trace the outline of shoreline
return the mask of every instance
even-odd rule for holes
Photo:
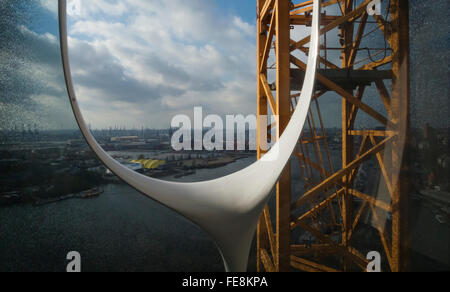
[[[104,193],[104,192],[103,188],[99,187],[95,187],[95,188],[90,189],[77,193],[69,194],[67,195],[63,195],[59,197],[51,198],[47,199],[39,200],[33,203],[33,206],[41,206],[54,203],[71,199],[88,199],[97,197]]]
[[[33,194],[27,194],[25,189],[11,191],[0,194],[0,208],[6,208],[12,206],[28,205],[39,206],[55,203],[72,199],[77,199],[95,198],[99,196],[104,192],[103,188],[109,184],[125,184],[121,179],[114,175],[103,175],[101,181],[92,187],[80,192],[73,192],[66,194],[60,194],[46,198],[41,198],[37,195]],[[182,162],[188,165],[170,165],[169,163],[170,168],[164,169],[145,170],[143,174],[153,178],[157,178],[165,180],[175,180],[180,179],[194,175],[200,170],[205,170],[209,169],[213,170],[222,168],[252,156],[252,153],[241,153],[237,154],[227,155],[211,159],[195,159],[180,161],[178,163]],[[197,160],[197,164],[192,162]]]

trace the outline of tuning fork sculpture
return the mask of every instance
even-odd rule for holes
[[[88,144],[102,162],[116,175],[131,186],[143,194],[174,210],[204,229],[213,239],[221,253],[226,271],[237,272],[243,272],[247,270],[248,258],[252,242],[260,216],[270,197],[271,192],[288,162],[302,132],[306,120],[314,89],[320,33],[319,30],[320,0],[314,0],[311,40],[310,45],[307,69],[301,93],[300,102],[293,114],[289,123],[284,132],[268,153],[259,160],[246,168],[224,177],[209,181],[190,183],[182,183],[170,182],[151,178],[140,174],[122,165],[103,150],[91,133],[85,122],[78,103],[74,89],[69,60],[69,54],[67,32],[67,0],[59,0],[59,24],[61,53],[66,85],[72,109],[79,127]]]

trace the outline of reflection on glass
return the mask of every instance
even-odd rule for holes
[[[55,5],[50,1],[24,1],[0,0],[0,179],[0,271],[35,270],[64,270],[64,258],[69,250],[78,250],[85,258],[85,270],[174,270],[220,271],[222,267],[220,256],[205,234],[170,211],[140,196],[109,173],[89,150],[76,126],[66,93],[61,67]],[[200,181],[222,176],[243,168],[254,161],[255,153],[172,153],[170,145],[170,119],[179,112],[191,115],[194,105],[208,105],[208,114],[255,113],[255,75],[256,61],[254,5],[243,4],[249,12],[222,4],[208,4],[211,9],[226,9],[232,20],[213,19],[219,27],[205,25],[198,20],[211,21],[208,15],[192,16],[197,9],[186,1],[187,9],[172,9],[170,1],[162,5],[174,14],[169,14],[161,10],[128,9],[119,1],[104,11],[89,1],[79,15],[72,15],[69,30],[76,88],[84,112],[96,137],[109,152],[129,167],[154,177],[180,181]],[[448,67],[449,50],[446,0],[431,3],[411,0],[411,138],[407,146],[410,184],[410,269],[414,271],[449,270],[449,138]],[[321,101],[333,167],[338,168],[342,165],[341,156],[340,104],[332,96]],[[359,192],[382,195],[387,193],[381,173],[377,170],[378,160],[374,158],[364,163],[356,178],[355,187]],[[383,250],[382,243],[370,241],[378,232],[370,227],[355,237],[355,241],[366,249]],[[292,189],[299,193],[304,192],[304,182],[299,179],[292,182]],[[309,235],[294,234],[299,243],[315,243]],[[225,24],[233,23],[227,34],[215,33]],[[297,165],[291,169],[293,177],[301,178]],[[362,222],[374,227],[372,218],[363,218]],[[379,216],[390,224],[390,214],[384,213]],[[186,239],[182,248],[177,244],[180,237]],[[172,19],[191,24],[177,25]],[[190,261],[184,256],[186,252],[196,261]],[[142,29],[144,39],[135,36]],[[255,267],[254,254],[249,267]],[[167,14],[174,18],[162,20]],[[214,40],[205,44],[204,39]]]

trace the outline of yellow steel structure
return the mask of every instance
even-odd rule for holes
[[[322,14],[321,31],[323,37],[316,93],[305,130],[292,161],[297,158],[305,191],[299,195],[291,191],[291,180],[299,178],[292,177],[290,164],[283,172],[276,189],[276,204],[274,208],[266,207],[258,227],[257,260],[257,270],[270,272],[299,270],[308,271],[366,271],[368,263],[366,257],[367,251],[358,249],[358,242],[354,239],[363,217],[370,218],[370,223],[378,232],[377,239],[384,250],[378,250],[387,261],[386,268],[391,271],[404,271],[408,269],[408,251],[407,182],[404,151],[409,131],[409,12],[407,0],[389,0],[382,1],[388,12],[382,15],[369,15],[368,5],[372,4],[372,0],[322,0],[322,7],[335,7],[336,15]],[[270,132],[276,127],[276,139],[282,134],[296,105],[301,102],[295,90],[295,83],[301,82],[299,71],[307,69],[300,54],[308,55],[309,36],[294,41],[292,30],[298,26],[310,26],[313,1],[257,0],[258,75],[258,122],[271,113],[278,116],[277,121],[266,129],[266,123],[260,123],[258,128],[259,138],[264,131]],[[342,135],[341,139],[342,165],[338,171],[333,164],[318,101],[326,92],[333,92],[342,99]],[[357,190],[355,183],[359,168],[367,159],[376,159],[382,180],[377,193],[363,193]],[[362,59],[361,42],[368,34],[378,33],[385,38],[386,47]],[[367,115],[378,125],[372,129],[358,127],[358,115]],[[300,244],[293,240],[293,234],[306,234],[315,239],[309,244]],[[331,34],[338,35],[341,46],[337,48],[327,47],[327,36]],[[327,57],[332,50],[341,52],[341,64],[336,64]],[[265,143],[258,138],[258,159],[264,155]],[[366,94],[368,87],[373,86],[378,90],[379,98]],[[331,78],[340,74],[347,76],[347,80]],[[268,61],[273,58],[275,64],[271,66]],[[268,84],[271,78],[276,80],[274,84]],[[276,73],[272,75],[270,69],[275,69]]]

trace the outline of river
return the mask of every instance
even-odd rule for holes
[[[104,185],[105,192],[100,197],[92,199],[74,199],[41,206],[21,205],[0,208],[0,272],[9,271],[65,271],[67,263],[66,256],[69,251],[80,251],[83,271],[160,271],[219,272],[224,270],[220,254],[208,235],[196,226],[176,213],[144,196],[128,186],[120,184]],[[444,263],[449,260],[448,247],[448,226],[437,223],[431,212],[420,203],[415,203],[412,209],[412,225],[413,250],[416,255],[412,261],[413,270],[441,270],[439,263],[434,260],[423,258],[421,254],[441,259]],[[254,161],[254,157],[248,157],[217,169],[198,169],[195,174],[178,179],[171,177],[165,179],[186,182],[208,180],[232,173],[249,165]],[[295,179],[292,186],[293,195],[303,193],[301,180]],[[249,271],[255,271],[255,246],[253,246],[249,261]],[[299,167],[292,162],[292,177],[299,177]],[[333,153],[333,160],[338,164],[339,158],[338,153]],[[423,239],[423,233],[429,237]],[[426,232],[433,227],[433,232]]]
[[[22,205],[0,208],[0,271],[65,271],[67,263],[66,256],[69,251],[77,251],[81,253],[82,271],[224,271],[220,255],[215,245],[203,231],[173,211],[143,196],[128,186],[111,184],[104,187],[105,192],[100,197],[92,199],[74,199],[41,206]],[[252,163],[255,159],[251,157],[242,159],[223,167],[215,169],[200,169],[193,175],[178,179],[178,181],[197,181],[211,179],[229,174]]]

